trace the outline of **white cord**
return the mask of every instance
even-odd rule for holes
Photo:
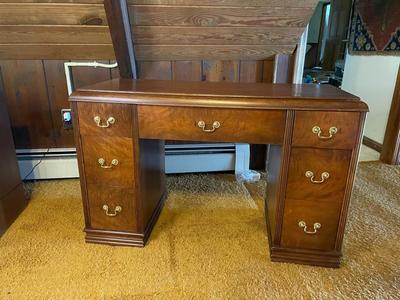
[[[109,68],[109,69],[118,67],[118,63],[110,64],[99,63],[95,61],[93,62],[68,62],[64,63],[65,72],[67,84],[67,87],[68,95],[71,95],[73,91],[72,77],[71,74],[71,67],[92,67],[96,68],[98,67],[105,68]]]

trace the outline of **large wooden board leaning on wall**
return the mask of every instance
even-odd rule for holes
[[[151,1],[135,0],[128,0],[129,9],[137,56],[138,60],[167,60],[224,59],[261,60],[277,53],[291,53],[314,10],[317,0],[255,0],[227,0],[209,1],[181,0],[155,0]],[[12,1],[0,0],[0,59],[115,59],[102,0],[46,1]]]
[[[15,150],[7,111],[5,103],[4,95],[1,88],[3,80],[0,73],[0,145],[1,143],[0,152],[0,232],[0,236],[5,232],[23,210],[28,202],[25,195],[21,180],[15,155]]]

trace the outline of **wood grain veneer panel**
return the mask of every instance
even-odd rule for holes
[[[97,184],[109,187],[120,187],[131,188],[134,184],[134,177],[133,146],[133,142],[131,138],[110,136],[81,136],[86,180],[88,184]],[[105,160],[105,165],[110,165],[113,159],[118,159],[118,165],[111,168],[105,169],[101,168],[98,161],[101,157]]]
[[[285,203],[282,231],[281,247],[285,248],[306,249],[334,251],[335,247],[336,237],[339,222],[340,212],[342,204],[341,202],[321,202],[301,200],[293,200],[287,199]],[[314,223],[320,223],[321,227],[315,235],[306,234],[298,224],[300,220],[307,223],[307,230],[312,231]]]
[[[359,127],[359,123],[360,113],[354,112],[309,112],[303,111],[305,112],[296,112],[295,123],[295,127],[293,137],[293,145],[298,146],[324,148],[339,149],[352,149],[355,145],[360,128]],[[322,131],[321,136],[329,136],[329,128],[336,127],[338,131],[331,139],[321,139],[311,130],[315,126],[319,126]]]
[[[197,81],[201,81],[203,76],[202,71],[202,61],[173,61],[172,64],[172,74],[173,80],[180,80]]]
[[[218,82],[221,81],[238,82],[240,74],[240,61],[231,61],[203,60],[203,79],[206,81]]]
[[[343,150],[335,150],[304,148],[292,148],[290,160],[288,181],[287,186],[286,197],[290,199],[324,201],[335,201],[342,202],[344,195],[347,181],[351,155],[351,151]],[[321,180],[321,173],[328,172],[330,176],[324,183],[318,184],[314,184],[304,175],[308,171],[314,172],[315,180]]]
[[[139,74],[139,78],[150,80],[148,79],[159,80],[170,80],[172,77],[172,70],[171,61],[167,60],[165,61],[153,61],[155,62],[147,61],[143,61],[139,63],[138,67]]]
[[[131,20],[131,24],[135,26],[141,25],[148,26],[198,26],[202,27],[219,26],[244,27],[249,26],[300,27],[304,27],[308,21],[313,12],[313,8],[295,8],[273,7],[216,7],[212,9],[207,7],[195,6],[190,7],[158,6],[150,6],[143,5],[139,6],[129,6]]]
[[[73,60],[80,59],[88,59],[92,60],[99,59],[115,59],[114,50],[112,44],[100,44],[96,45],[86,44],[44,44],[0,44],[0,59],[15,60],[31,60],[54,59],[58,60],[65,59],[69,59]]]
[[[151,44],[166,45],[289,45],[296,44],[303,31],[302,27],[276,27],[272,26],[268,27],[202,27],[156,26],[135,26],[133,29],[133,35],[135,43],[139,45],[147,45]]]
[[[241,61],[240,64],[240,82],[262,82],[263,72],[263,61]]]
[[[284,53],[288,54],[292,53],[295,48],[295,45],[282,45],[278,46],[270,45],[212,45],[214,46],[206,45],[136,45],[135,48],[137,59],[145,61],[154,60],[152,61],[167,60],[198,60],[202,59],[217,60],[261,60],[279,53]]]
[[[90,216],[90,227],[94,229],[131,231],[134,232],[137,230],[136,197],[136,191],[132,188],[108,187],[103,185],[89,184],[88,187],[88,192]],[[116,206],[122,207],[122,211],[117,214],[117,216],[113,217],[106,216],[105,212],[103,209],[103,205],[107,205],[110,210],[110,214],[114,212]]]
[[[11,121],[14,139],[17,148],[49,148],[55,146],[49,102],[46,85],[46,81],[43,70],[43,62],[38,60],[28,61],[7,61],[0,61],[0,66],[4,83],[4,93]]]
[[[107,93],[117,92],[124,95],[145,94],[149,96],[155,93],[160,95],[153,97],[158,99],[167,98],[171,95],[180,95],[185,94],[188,101],[198,96],[215,97],[222,97],[221,101],[226,100],[223,97],[235,97],[229,101],[242,102],[239,98],[247,98],[245,103],[260,104],[269,99],[273,100],[269,108],[273,108],[275,102],[292,102],[291,108],[300,108],[307,104],[314,103],[314,110],[320,109],[317,115],[321,112],[320,106],[324,108],[323,101],[330,103],[332,108],[336,108],[339,102],[344,107],[337,109],[343,111],[349,111],[354,110],[365,111],[369,108],[359,98],[335,87],[330,85],[321,85],[305,84],[301,85],[283,84],[245,83],[221,82],[211,82],[177,81],[172,83],[164,80],[138,80],[116,79],[98,83],[94,85],[79,89],[71,98],[72,101],[76,101],[76,99],[81,97],[80,92],[95,98],[98,93]],[[136,103],[138,99],[129,98],[124,101],[127,103]],[[154,104],[151,100],[152,97],[148,97],[148,102]],[[181,102],[177,98],[175,105]],[[84,101],[88,99],[83,98],[79,101]],[[314,101],[318,101],[317,106]]]
[[[319,0],[249,0],[204,0],[200,2],[196,0],[128,0],[128,4],[147,5],[173,5],[180,6],[178,5],[205,6],[237,6],[241,7],[252,6],[274,6],[297,7],[315,7]]]
[[[283,135],[285,126],[285,112],[276,110],[270,111],[223,109],[217,109],[181,107],[168,107],[139,105],[138,108],[139,138],[157,139],[180,140],[210,141],[225,142],[243,142],[259,144],[278,144],[282,143]],[[205,132],[196,125],[201,120],[206,123],[206,129],[210,129],[214,121],[219,121],[220,127],[213,132]]]
[[[107,24],[104,8],[102,4],[84,4],[62,3],[0,3],[0,25],[79,25],[83,25],[94,18],[99,19],[95,24],[99,25],[101,19],[101,24]]]
[[[2,76],[0,71],[0,154],[1,159],[0,162],[0,236],[4,233],[11,224],[17,217],[27,204],[27,199],[25,199],[24,190],[21,180],[15,150],[7,108],[4,93]]]
[[[101,136],[108,137],[113,136],[128,137],[132,137],[132,106],[125,104],[97,103],[78,103],[79,114],[78,119],[79,117],[80,134],[83,136]],[[98,127],[94,121],[94,116],[99,116],[101,119],[102,126],[110,116],[115,119],[115,123],[106,128]]]
[[[43,62],[47,88],[51,115],[53,126],[54,135],[56,147],[67,148],[75,146],[74,141],[73,130],[64,128],[60,110],[70,108],[70,104],[68,101],[68,95],[65,77],[64,62],[63,60],[48,60]]]
[[[86,44],[111,44],[111,40],[108,26],[69,25],[56,25],[58,26],[50,25],[0,25],[0,44]]]
[[[20,0],[16,1],[6,0],[0,0],[0,3],[64,3],[62,4],[68,3],[87,4],[102,4],[103,2],[103,0]]]

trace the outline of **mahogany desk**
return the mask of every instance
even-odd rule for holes
[[[305,85],[289,85],[162,81],[137,81],[125,79],[115,79],[77,90],[70,97],[74,115],[74,126],[80,173],[85,219],[86,242],[119,245],[144,246],[159,215],[166,195],[164,175],[164,140],[184,140],[222,142],[240,142],[258,144],[270,144],[267,161],[268,187],[265,207],[271,257],[272,261],[283,261],[333,267],[339,267],[347,213],[354,179],[367,105],[354,96],[331,86]]]

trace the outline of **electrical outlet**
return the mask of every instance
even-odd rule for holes
[[[72,116],[71,109],[62,109],[61,112],[62,120],[63,124],[63,128],[66,129],[72,129]]]

